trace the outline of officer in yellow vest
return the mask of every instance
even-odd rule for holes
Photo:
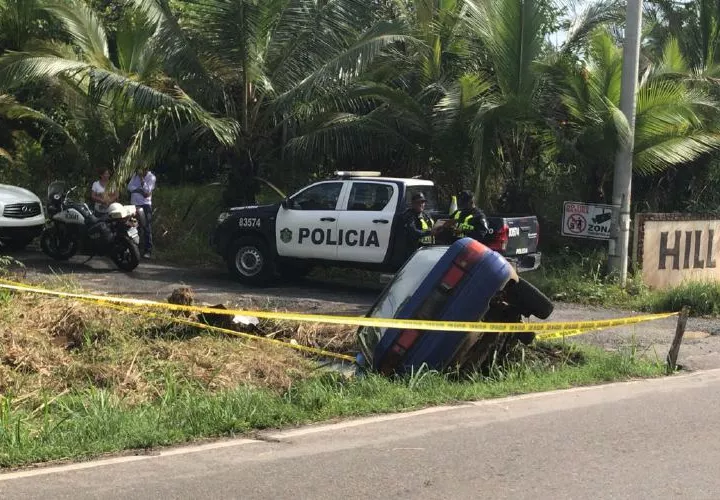
[[[434,242],[434,232],[433,228],[434,222],[430,215],[425,212],[426,199],[423,193],[415,193],[411,199],[411,206],[405,213],[403,219],[404,230],[407,236],[407,243],[409,252],[413,252],[420,246],[432,245]]]
[[[458,197],[458,210],[451,214],[451,217],[456,220],[456,235],[458,238],[469,237],[481,242],[489,232],[486,216],[483,211],[476,207],[473,194],[469,191],[462,191]]]

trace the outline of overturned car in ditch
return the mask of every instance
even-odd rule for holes
[[[501,254],[470,238],[463,238],[448,246],[430,246],[419,249],[400,269],[368,312],[367,317],[448,321],[475,321],[511,323],[520,322],[531,316],[546,320],[553,312],[553,304],[545,295],[524,279],[519,278],[513,268]],[[444,370],[458,368],[463,371],[484,368],[519,342],[530,344],[536,335],[532,332],[512,333],[474,333],[369,327],[359,327],[358,336],[364,367],[383,374],[400,374],[416,371],[424,365],[433,370]]]

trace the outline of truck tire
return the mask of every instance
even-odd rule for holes
[[[267,245],[262,238],[255,236],[245,236],[237,239],[231,244],[226,260],[230,273],[241,283],[259,286],[267,284],[274,274],[274,263]]]
[[[524,315],[533,315],[540,319],[547,319],[552,313],[554,309],[554,305],[543,293],[530,283],[521,278],[516,282],[509,282],[506,289],[509,300],[517,307],[521,310]]]

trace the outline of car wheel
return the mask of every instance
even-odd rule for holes
[[[516,282],[512,281],[508,283],[506,289],[508,300],[515,306],[526,316],[533,315],[541,319],[547,319],[552,313],[554,309],[554,305],[547,296],[526,280],[521,278]]]
[[[252,236],[238,238],[233,242],[228,253],[227,260],[228,269],[233,276],[242,283],[257,285],[264,285],[272,278],[274,265],[267,245],[261,238]]]

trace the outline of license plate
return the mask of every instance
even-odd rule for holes
[[[133,227],[132,227],[128,229],[128,236],[137,242],[139,241],[139,234],[137,228]]]

